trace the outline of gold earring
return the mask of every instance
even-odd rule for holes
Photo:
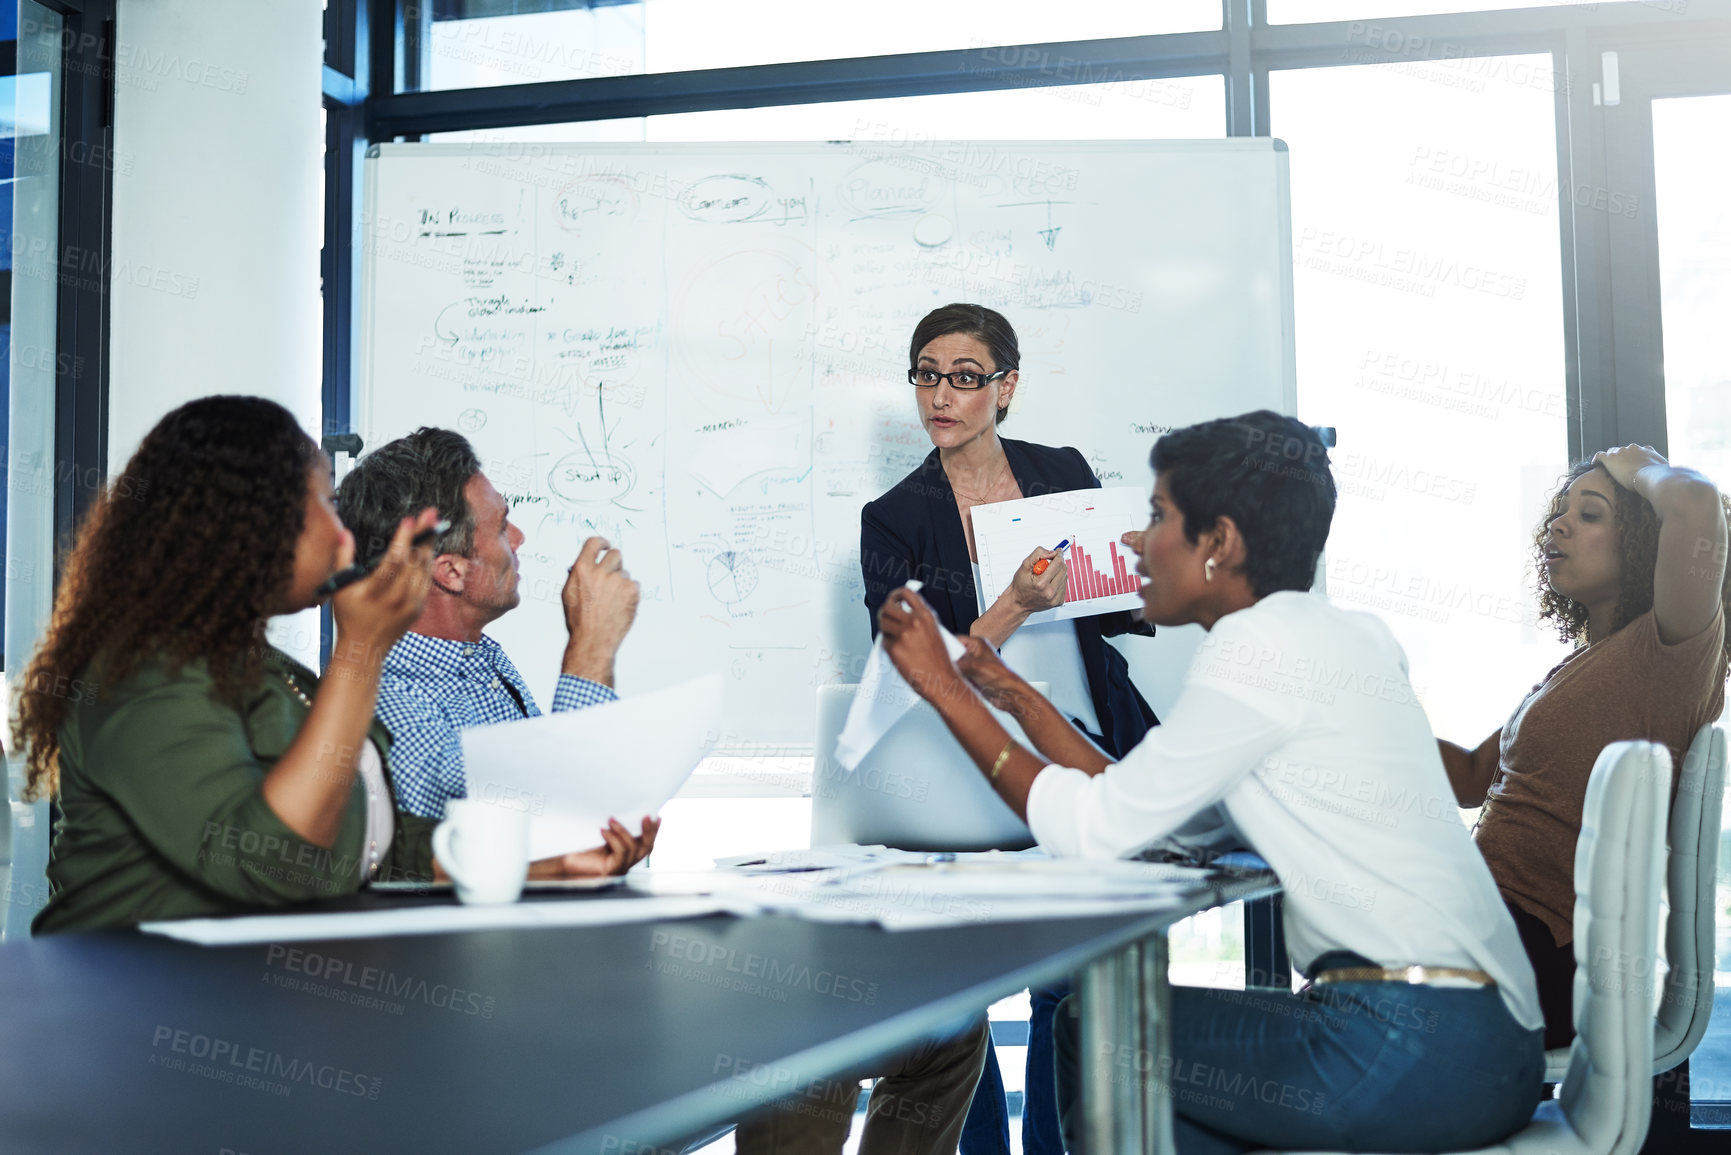
[[[1213,578],[1217,563],[1212,557],[1205,560],[1204,572],[1205,582],[1211,582]]]

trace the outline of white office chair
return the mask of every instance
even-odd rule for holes
[[[1664,956],[1668,966],[1656,1015],[1653,1075],[1672,1069],[1689,1057],[1707,1030],[1714,1000],[1716,872],[1726,765],[1726,734],[1710,723],[1699,730],[1685,757],[1668,823],[1669,859],[1666,867],[1668,916],[1666,920]],[[1547,1052],[1547,1082],[1561,1082],[1569,1064],[1570,1048],[1560,1048]]]
[[[1665,818],[1671,767],[1667,748],[1648,742],[1618,742],[1604,748],[1589,781],[1575,863],[1575,959],[1574,1019],[1577,1030],[1559,1099],[1541,1102],[1530,1124],[1503,1143],[1464,1155],[1635,1155],[1646,1136],[1651,1112],[1651,1075],[1654,1041],[1652,1005]]]

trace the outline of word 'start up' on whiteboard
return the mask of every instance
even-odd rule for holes
[[[1028,624],[1143,608],[1140,592],[1143,581],[1135,571],[1136,555],[1119,541],[1125,531],[1140,530],[1148,521],[1148,493],[1137,487],[1117,486],[1064,492],[972,507],[974,538],[980,565],[980,580],[976,588],[982,613],[1011,583],[1022,562],[1038,547],[1053,549],[1061,540],[1070,543],[1063,553],[1069,569],[1064,604],[1029,615]]]
[[[1277,140],[1167,142],[667,145],[395,144],[375,146],[365,167],[362,365],[354,421],[368,448],[428,424],[468,435],[526,539],[520,550],[522,605],[489,627],[547,703],[565,639],[561,586],[584,538],[600,534],[619,549],[644,598],[618,662],[618,687],[628,696],[715,671],[724,675],[724,721],[717,752],[774,754],[809,751],[817,685],[858,681],[871,646],[858,561],[859,510],[917,467],[931,450],[907,374],[909,334],[925,312],[956,300],[1001,310],[1021,336],[1020,384],[1003,435],[1080,449],[1105,485],[1147,487],[1151,442],[1169,428],[1256,408],[1295,410],[1287,153]],[[1181,670],[1188,652],[1161,652],[1166,639],[1121,641],[1144,687]]]

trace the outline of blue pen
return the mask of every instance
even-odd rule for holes
[[[1051,559],[1041,559],[1033,565],[1031,572],[1037,576],[1043,574],[1048,567]],[[1064,539],[1057,544],[1053,549],[1054,552],[1062,552],[1070,543],[1069,539]]]

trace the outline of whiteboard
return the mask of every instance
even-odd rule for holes
[[[982,303],[1006,314],[1022,340],[1021,379],[1004,436],[1081,449],[1105,484],[1147,485],[1151,443],[1165,429],[1256,408],[1296,411],[1287,153],[1279,140],[1180,142],[374,145],[365,165],[362,349],[355,423],[369,448],[428,423],[467,434],[523,532],[521,605],[488,628],[548,702],[564,641],[560,586],[583,538],[599,533],[620,547],[644,598],[616,671],[625,695],[719,670],[727,681],[721,749],[736,754],[810,752],[817,685],[856,681],[870,643],[858,563],[859,510],[918,465],[930,449],[905,372],[911,328],[928,310],[954,300]],[[1198,635],[1179,632],[1119,642],[1155,709],[1168,705]]]

